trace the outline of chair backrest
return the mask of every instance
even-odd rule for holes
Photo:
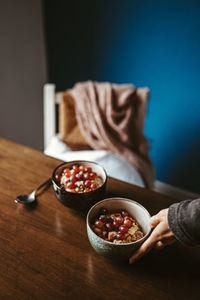
[[[55,84],[45,84],[43,90],[43,133],[44,151],[48,146],[52,137],[55,136],[56,132],[56,94],[55,92],[56,88]]]
[[[69,92],[65,91],[56,93],[56,88],[55,84],[45,84],[43,94],[44,92],[43,113],[43,128],[44,146],[44,150],[47,148],[51,140],[51,138],[57,134],[56,128],[57,128],[56,120],[58,120],[59,126],[59,134],[60,139],[69,145],[70,144],[71,149],[78,150],[88,148],[88,144],[83,137],[78,126],[75,126],[75,110],[73,106],[73,101],[72,97]],[[147,100],[149,96],[149,88],[137,88],[137,97],[139,100],[140,106],[139,106],[137,114],[138,121],[137,121],[141,131],[143,131],[145,119],[146,112]],[[59,105],[60,109],[59,110],[58,118],[56,118],[56,105]],[[72,131],[69,124],[73,123],[73,129]]]
[[[87,142],[82,135],[79,127],[76,120],[74,102],[72,97],[68,91],[56,92],[56,88],[55,84],[45,84],[43,92],[43,131],[44,151],[49,146],[52,136],[58,135],[60,139],[68,145],[69,145],[72,150],[90,149]],[[56,105],[58,105],[58,110],[56,109]],[[56,131],[58,127],[58,132]],[[57,113],[58,119],[56,116]]]

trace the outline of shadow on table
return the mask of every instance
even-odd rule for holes
[[[144,275],[144,272],[146,277],[158,276],[162,276],[162,278],[179,279],[186,280],[190,279],[191,280],[200,279],[200,246],[194,247],[184,247],[178,243],[167,247],[162,250],[153,250],[134,264],[127,267],[124,263],[120,263],[116,265],[117,268],[124,269],[125,272],[135,272],[139,275]]]

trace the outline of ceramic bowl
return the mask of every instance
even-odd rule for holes
[[[72,161],[64,163],[63,163],[56,167],[52,175],[53,188],[56,196],[59,201],[70,208],[80,211],[86,211],[92,206],[96,203],[104,198],[107,180],[107,175],[103,167],[102,167],[98,164],[94,162],[86,161]],[[102,179],[103,180],[103,184],[95,190],[85,193],[75,193],[68,191],[64,190],[60,185],[58,181],[57,183],[56,176],[58,174],[62,174],[62,171],[66,168],[70,168],[74,165],[78,165],[83,165],[87,167],[91,167],[93,171],[97,173]]]
[[[150,215],[148,211],[140,204],[132,200],[123,198],[109,198],[101,201],[94,205],[88,212],[86,222],[88,238],[92,246],[97,253],[104,256],[105,258],[109,258],[117,260],[128,260],[129,258],[139,247],[147,238],[150,233],[151,229],[150,224]],[[95,233],[92,229],[91,224],[94,224],[95,220],[99,214],[99,211],[103,208],[107,209],[110,212],[118,212],[122,210],[126,210],[129,214],[131,216],[138,222],[144,234],[142,238],[136,241],[129,243],[119,244],[115,244],[112,242],[107,241],[101,238],[97,235]]]

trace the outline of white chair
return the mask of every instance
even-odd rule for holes
[[[72,151],[68,148],[66,144],[62,142],[56,129],[56,105],[60,105],[61,99],[60,94],[56,92],[56,88],[55,84],[45,84],[43,92],[44,93],[43,108],[44,152],[45,154],[59,159],[64,161],[77,160],[81,159],[84,160],[91,160],[95,161],[99,163],[106,168],[107,173],[111,176],[139,186],[144,187],[144,183],[138,171],[123,158],[112,154],[108,152],[103,150],[77,151]],[[194,199],[199,197],[200,195],[190,192],[156,180],[155,183],[154,190],[158,192],[180,200],[189,199]]]

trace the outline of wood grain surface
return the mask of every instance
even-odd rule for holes
[[[200,299],[200,247],[184,247],[178,243],[161,251],[153,250],[138,262],[132,265],[124,263],[113,263],[96,254],[90,245],[87,237],[85,221],[85,213],[76,212],[62,205],[55,197],[52,186],[39,196],[36,203],[28,207],[14,202],[15,197],[20,194],[29,193],[41,183],[51,176],[53,170],[61,161],[46,156],[41,152],[1,138],[0,143],[0,299],[150,299]],[[136,200],[147,208],[153,214],[177,201],[148,190],[113,179],[109,177],[106,197],[115,196],[120,196]]]

